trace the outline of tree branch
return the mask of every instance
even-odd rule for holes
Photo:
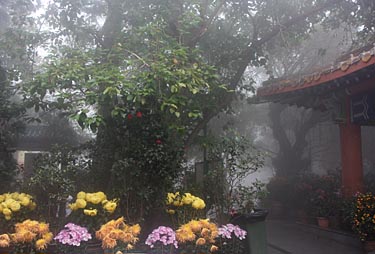
[[[303,13],[292,18],[285,22],[275,26],[271,31],[265,34],[258,40],[251,42],[247,48],[242,53],[243,57],[239,61],[239,66],[235,74],[231,80],[228,86],[230,90],[235,90],[240,82],[245,71],[253,59],[254,61],[255,52],[263,45],[275,37],[280,33],[281,29],[286,30],[309,17],[313,16],[326,9],[336,4],[345,1],[343,0],[331,0],[321,5],[306,11]],[[234,94],[230,94],[222,99],[221,97],[220,103],[217,108],[208,112],[205,112],[204,117],[196,126],[191,132],[185,143],[186,146],[190,145],[205,125],[214,117],[225,108],[228,107],[234,98]]]
[[[189,47],[193,47],[197,44],[199,40],[207,31],[209,27],[212,23],[213,21],[218,15],[221,9],[226,2],[226,0],[222,0],[216,7],[213,12],[212,14],[207,20],[202,22],[200,28],[199,26],[198,30],[193,36],[190,40],[188,40],[187,44]]]

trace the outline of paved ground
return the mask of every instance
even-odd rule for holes
[[[333,230],[322,230],[317,227],[305,225],[297,224],[293,222],[289,222],[273,220],[267,220],[267,227],[268,254],[364,254],[359,241],[352,237]]]

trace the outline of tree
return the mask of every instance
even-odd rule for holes
[[[324,113],[317,109],[298,108],[292,105],[282,105],[273,102],[269,106],[269,114],[273,136],[277,141],[279,146],[275,156],[272,160],[277,175],[284,176],[294,177],[312,168],[310,154],[307,153],[307,149],[311,146],[307,139],[309,132],[319,123],[327,120]],[[310,73],[314,70],[318,70],[332,63],[352,46],[352,42],[347,39],[352,31],[345,31],[344,26],[326,32],[321,26],[304,41],[283,41],[274,46],[269,52],[273,56],[267,64],[269,73],[273,77],[284,78],[295,75],[302,75],[305,73]]]
[[[32,9],[33,5],[31,1],[9,1],[0,2],[0,96],[0,187],[0,191],[9,191],[8,187],[15,174],[16,166],[10,147],[11,142],[20,130],[22,126],[22,117],[24,116],[25,110],[22,104],[18,103],[15,95],[17,90],[17,86],[16,82],[29,74],[31,64],[28,60],[29,54],[29,46],[32,45],[29,37],[32,33],[26,31],[26,27],[30,28],[32,21],[28,16]]]
[[[351,4],[350,0],[302,1],[287,1],[197,0],[191,1],[177,0],[106,0],[88,0],[82,1],[60,0],[50,3],[46,16],[52,30],[47,50],[50,55],[31,81],[24,84],[25,99],[38,110],[63,109],[82,126],[97,132],[96,143],[97,150],[94,159],[94,169],[103,189],[110,186],[113,175],[109,174],[118,161],[129,156],[131,141],[126,137],[133,137],[137,130],[128,125],[129,116],[139,112],[152,123],[156,118],[161,125],[153,139],[163,133],[165,145],[177,151],[190,144],[209,121],[220,112],[227,110],[239,91],[252,91],[253,79],[244,80],[243,75],[249,66],[258,66],[266,63],[265,45],[274,39],[279,39],[281,35],[300,40],[313,29],[313,25],[328,17],[326,10],[333,10],[340,2]],[[173,161],[162,162],[171,165],[178,165],[183,156],[175,156]],[[170,186],[170,182],[160,181],[160,185]],[[177,167],[171,176],[179,173]],[[157,172],[159,179],[163,179],[162,174]],[[155,192],[147,198],[153,199]],[[148,149],[150,143],[141,149]],[[168,173],[171,167],[165,168]]]

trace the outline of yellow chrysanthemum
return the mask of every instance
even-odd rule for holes
[[[21,240],[22,239],[24,239],[25,242],[30,242],[35,238],[37,234],[33,232],[29,231],[24,231],[22,234]]]
[[[5,199],[5,195],[1,194],[3,195],[0,195],[0,202],[3,202]]]
[[[85,199],[86,201],[91,203],[91,198],[92,200],[93,193],[86,193]]]
[[[53,239],[53,234],[51,232],[47,232],[47,233],[42,234],[42,238],[46,240],[47,243],[51,242]]]
[[[117,206],[117,203],[112,201],[107,201],[109,202],[105,203],[103,207],[107,212],[112,213],[114,212]]]
[[[183,225],[177,230],[176,231],[176,238],[178,241],[183,243],[186,242],[195,240],[196,237],[194,233],[190,228]]]
[[[130,227],[130,232],[131,230],[132,234],[137,235],[140,233],[141,229],[140,225],[139,224],[135,224],[137,225],[134,225]]]
[[[182,199],[182,203],[185,205],[189,205],[192,204],[193,201],[195,197],[189,193],[185,193]]]
[[[102,247],[105,249],[113,249],[117,244],[116,240],[107,236],[108,237],[104,237],[102,241]]]
[[[20,194],[17,192],[12,192],[14,193],[10,193],[12,194],[10,195],[12,199],[17,200]]]
[[[4,203],[7,208],[8,208],[15,202],[17,201],[12,198],[8,198],[2,203]]]
[[[12,215],[12,211],[8,208],[4,208],[2,212],[5,216],[11,216]]]
[[[102,201],[107,199],[107,197],[104,192],[100,192],[102,191],[98,192],[97,191],[96,196],[98,196],[100,198],[100,202],[98,203],[102,202]]]
[[[42,239],[38,239],[35,244],[35,246],[37,250],[43,250],[47,248],[47,241],[45,239],[41,238]]]
[[[206,240],[203,238],[198,238],[196,241],[196,245],[201,246],[205,244],[206,244]]]
[[[210,249],[211,254],[213,252],[219,251],[218,250],[219,248],[217,246],[213,245],[212,245]]]
[[[166,204],[168,205],[172,204],[175,198],[175,194],[173,193],[168,193],[167,196]]]
[[[75,203],[77,208],[81,208],[82,209],[86,207],[87,203],[84,199],[77,199]]]
[[[172,215],[175,214],[176,211],[173,209],[167,209],[167,213]]]
[[[94,203],[92,204],[97,204],[101,203],[102,199],[103,200],[97,193],[93,193],[92,196],[91,196],[86,200],[89,202]]]
[[[113,219],[114,222],[114,226],[116,227],[120,227],[118,226],[124,225],[125,221],[124,222],[124,217],[119,217],[118,219],[114,220]]]
[[[205,203],[202,199],[198,198],[196,198],[192,203],[192,207],[195,209],[200,210],[205,208]]]
[[[49,224],[45,223],[39,223],[38,227],[38,231],[40,234],[44,234],[48,233],[49,229]]]
[[[78,208],[76,204],[77,203],[72,203],[67,206],[73,211],[77,210]]]
[[[16,202],[11,203],[9,207],[13,212],[16,212],[20,210],[21,208],[21,204],[19,202],[15,201]]]
[[[188,224],[190,228],[191,228],[193,232],[200,232],[202,227],[202,226],[201,222],[196,220],[193,220],[188,223]]]
[[[206,238],[210,237],[210,233],[211,231],[207,228],[203,228],[201,232],[202,237]]]
[[[24,206],[28,206],[30,203],[30,198],[25,196],[23,196],[20,200],[21,205]]]
[[[96,216],[97,214],[97,209],[84,209],[84,211],[83,211],[85,215],[92,216]]]
[[[85,199],[86,197],[86,193],[82,191],[80,192],[78,192],[76,198],[79,199]]]

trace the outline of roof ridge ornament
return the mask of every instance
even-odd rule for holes
[[[361,60],[366,63],[371,59],[372,55],[373,55],[371,51],[374,51],[372,50],[370,51],[362,52],[361,55]]]

